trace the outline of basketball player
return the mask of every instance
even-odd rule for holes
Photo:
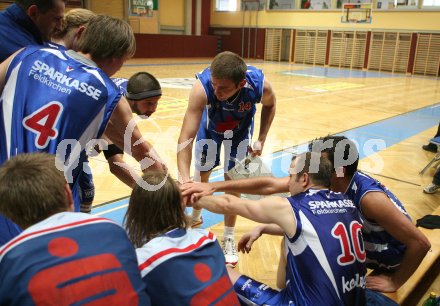
[[[204,229],[188,229],[189,225],[184,210],[184,206],[181,202],[181,194],[179,188],[171,177],[159,172],[144,173],[143,180],[151,186],[161,186],[158,190],[152,191],[137,184],[131,195],[124,222],[130,239],[135,246],[142,278],[146,285],[146,289],[153,305],[219,305],[230,306],[239,304],[226,270],[224,257],[221,249],[214,234]]]
[[[123,94],[126,98],[132,112],[145,118],[149,118],[156,110],[160,98],[162,93],[160,84],[154,76],[147,72],[139,72],[131,76],[128,80],[124,78],[112,78],[113,82],[118,86]],[[110,171],[113,174],[121,181],[131,188],[135,187],[136,181],[141,178],[137,173],[131,172],[126,168],[130,167],[125,162],[123,158],[124,150],[115,145],[104,133],[102,138],[108,142],[107,149],[103,150],[104,155],[108,162]],[[95,192],[92,174],[90,167],[81,174],[79,181],[79,192],[81,204],[81,212],[90,213],[92,208],[92,204]]]
[[[139,115],[149,116],[154,113],[161,95],[161,90],[160,85],[154,76],[146,72],[140,72],[130,78],[131,84],[127,79],[119,78],[112,79],[126,97],[131,109],[131,111]],[[96,15],[90,10],[78,8],[68,11],[64,16],[61,30],[54,34],[50,46],[59,49],[71,49],[76,51],[79,37],[90,19]],[[81,212],[90,213],[95,194],[95,190],[91,168],[88,163],[88,159],[85,150],[81,153],[80,162],[84,168],[80,176],[78,184],[78,194],[81,205]],[[103,151],[105,156],[109,163],[110,171],[123,182],[129,186],[134,188],[136,173],[131,173],[124,167],[125,163],[123,159],[123,150],[112,143],[110,139],[104,135],[102,138],[109,144],[107,149]],[[126,94],[127,82],[130,84],[132,94]]]
[[[55,156],[45,153],[19,154],[5,162],[0,168],[0,212],[18,224],[24,230],[19,236],[0,248],[0,305],[83,305],[87,304],[102,305],[151,305],[146,292],[138,270],[135,251],[123,228],[109,220],[79,213],[73,213],[73,201],[69,186],[66,182],[63,172],[55,167]]]
[[[126,22],[112,17],[99,15],[91,19],[78,41],[78,52],[71,50],[58,50],[47,48],[29,47],[12,56],[0,64],[0,102],[3,106],[0,110],[0,164],[11,157],[20,153],[42,151],[58,154],[63,159],[66,177],[73,187],[72,192],[76,192],[79,174],[82,170],[81,164],[78,165],[78,156],[90,140],[101,137],[105,129],[107,137],[119,146],[124,148],[124,134],[127,126],[133,116],[126,101],[110,78],[135,51],[135,39],[131,28]],[[164,169],[163,165],[149,143],[145,141],[133,145],[143,137],[135,125],[130,138],[131,153],[141,164],[143,170]],[[17,228],[0,218],[0,244],[3,244],[19,232]],[[75,203],[75,210],[79,212],[79,203]]]
[[[62,20],[61,26],[52,36],[51,41],[47,44],[56,48],[67,49],[71,49],[75,51],[79,50],[78,49],[77,44],[78,44],[78,40],[85,28],[87,24],[96,14],[90,10],[79,8],[68,10],[64,16]]]
[[[69,10],[63,17],[61,28],[52,36],[51,42],[47,43],[48,46],[56,49],[67,50],[71,49],[78,52],[78,40],[85,28],[87,24],[96,14],[90,10],[79,8]],[[77,192],[73,195],[75,196],[74,201],[80,203],[80,211],[83,212],[90,213],[95,194],[95,187],[93,183],[93,178],[90,166],[89,165],[86,150],[82,150],[79,160],[79,164],[83,166],[83,170],[79,175],[77,188]]]
[[[179,182],[184,183],[190,181],[190,169],[193,141],[196,136],[195,160],[196,168],[195,179],[207,183],[212,169],[219,165],[221,146],[223,142],[225,152],[224,156],[225,172],[234,167],[236,159],[241,160],[245,158],[250,150],[252,155],[260,155],[275,114],[276,99],[270,83],[266,80],[262,71],[252,66],[247,66],[241,57],[231,52],[222,52],[216,56],[210,66],[196,75],[197,81],[194,85],[190,94],[188,107],[185,116],[178,142],[179,146],[177,156],[178,169],[180,177]],[[235,266],[238,260],[237,252],[234,240],[234,228],[237,216],[226,214],[225,219],[225,228],[222,242],[227,264]],[[262,102],[261,121],[258,139],[251,149],[250,143],[253,130],[253,122],[256,109],[256,104]],[[192,216],[192,226],[200,226],[202,222],[200,210],[194,209]],[[230,179],[225,173],[225,180]]]
[[[147,72],[137,72],[128,79],[113,78],[113,81],[119,86],[126,98],[132,112],[145,118],[149,118],[156,111],[162,92],[159,81],[151,74]],[[110,171],[123,182],[128,186],[133,188],[136,182],[130,172],[123,166],[121,164],[125,163],[123,159],[123,150],[111,142],[111,140],[107,138],[109,144],[108,149],[103,151],[104,154],[109,163]]]
[[[44,42],[48,42],[54,33],[60,29],[65,7],[65,0],[16,0],[13,4],[0,13],[0,63],[7,58],[13,53],[22,48],[31,45],[43,45]]]
[[[368,288],[383,292],[393,292],[400,288],[415,271],[430,248],[429,240],[415,227],[403,205],[391,191],[378,181],[364,173],[357,170],[359,155],[355,144],[343,136],[327,136],[314,141],[310,146],[313,151],[322,152],[333,163],[333,172],[331,186],[332,190],[338,192],[345,192],[356,205],[365,220],[365,226],[363,230],[367,256],[366,262],[368,268],[375,269],[377,273],[368,276],[366,282]],[[196,192],[196,196],[211,194],[216,191],[255,193],[266,195],[288,191],[288,184],[289,178],[258,177],[244,180],[239,180],[232,182],[217,182],[206,185],[201,184],[184,186],[183,196]],[[344,177],[337,177],[335,169],[343,170]],[[352,153],[354,157],[351,162],[347,162],[350,156]],[[339,165],[342,161],[343,165]]]
[[[291,198],[270,197],[255,201],[237,198],[231,195],[207,196],[203,197],[193,205],[220,214],[229,213],[236,214],[260,223],[270,224],[270,233],[284,237],[286,263],[285,288],[280,291],[271,288],[230,268],[228,270],[236,292],[245,303],[256,305],[365,305],[365,279],[366,269],[364,263],[366,256],[361,235],[361,218],[353,202],[341,193],[335,193],[329,190],[331,177],[331,163],[319,154],[309,152],[300,155],[292,162],[288,184]]]

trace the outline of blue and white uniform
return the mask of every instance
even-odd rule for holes
[[[124,78],[111,78],[111,79],[118,88],[120,88],[122,95],[125,95],[127,89],[128,79]]]
[[[399,266],[407,246],[392,237],[383,227],[372,221],[364,218],[363,236],[367,253],[367,267],[373,269],[393,269]],[[403,205],[391,191],[378,181],[364,173],[357,171],[354,175],[347,189],[346,193],[354,202],[362,214],[361,202],[364,196],[370,192],[380,192],[385,193],[398,210],[402,212],[407,218],[411,220]]]
[[[246,276],[241,276],[234,285],[234,289],[243,301],[253,301],[249,305],[351,305],[365,305],[365,252],[361,232],[361,219],[359,213],[354,204],[346,195],[325,190],[318,190],[311,189],[307,191],[288,198],[296,218],[296,233],[292,238],[285,235],[286,265],[286,288],[279,292]]]
[[[78,187],[77,196],[75,193],[74,197],[79,197],[79,201],[81,204],[86,203],[92,203],[94,199],[95,193],[95,187],[93,181],[93,177],[91,169],[88,163],[88,157],[85,149],[80,156],[80,165],[83,165],[83,170],[80,174],[78,181]],[[110,78],[120,90],[122,95],[125,95],[128,79],[122,78]],[[54,45],[54,43],[50,43],[49,46],[57,48],[65,48],[59,45]],[[106,151],[103,153],[106,154]]]
[[[82,164],[77,162],[78,155],[85,147],[89,140],[100,137],[104,131],[112,113],[121,97],[120,91],[105,73],[91,61],[70,50],[66,51],[48,48],[28,47],[18,54],[11,62],[7,70],[5,86],[0,101],[0,165],[11,157],[21,153],[37,152],[41,151],[55,154],[58,150],[59,157],[67,161],[64,172],[75,194],[79,175],[82,171]],[[12,238],[16,233],[5,233],[9,230],[7,224],[0,228],[0,243],[2,244]],[[79,203],[75,202],[75,210],[79,211]],[[0,214],[0,225],[4,222]]]
[[[211,73],[210,68],[207,68],[195,76],[203,86],[207,99],[207,103],[202,116],[197,136],[195,150],[195,156],[196,168],[201,171],[208,171],[219,165],[221,144],[223,143],[225,152],[225,171],[229,170],[235,166],[234,158],[241,160],[246,157],[248,147],[252,137],[256,104],[262,101],[264,80],[264,75],[262,71],[252,66],[248,66],[245,79],[246,83],[240,91],[233,101],[219,101],[215,95],[211,80]]]
[[[0,289],[0,304],[13,306],[24,305],[81,305],[93,302],[102,305],[151,305],[139,273],[137,263],[135,251],[123,229],[111,220],[93,217],[87,214],[67,212],[63,212],[54,215],[28,228],[0,249],[0,278],[2,282]]]
[[[239,303],[225,268],[225,261],[223,253],[214,234],[202,229],[174,229],[161,236],[155,238],[136,250],[142,278],[147,285],[146,290],[151,299],[152,305],[209,305],[226,306],[239,305]]]

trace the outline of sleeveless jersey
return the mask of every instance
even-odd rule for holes
[[[263,95],[264,75],[262,71],[252,66],[248,66],[245,79],[246,83],[237,96],[232,102],[218,100],[215,96],[211,81],[211,73],[210,68],[207,68],[200,73],[196,74],[196,78],[200,81],[204,88],[207,99],[207,103],[202,116],[200,127],[221,134],[228,130],[232,130],[235,134],[240,131],[241,135],[253,125],[253,118],[256,111],[256,104],[260,102]]]
[[[155,238],[136,250],[142,278],[147,285],[147,292],[151,299],[152,305],[205,305],[230,306],[239,304],[226,270],[224,256],[214,234],[202,229],[174,229],[161,236]]]
[[[296,233],[293,238],[285,237],[285,248],[287,255],[286,278],[287,284],[285,289],[281,291],[285,296],[283,305],[288,305],[287,301],[291,301],[295,305],[365,305],[365,252],[361,232],[361,219],[354,203],[341,193],[336,193],[326,190],[315,190],[311,189],[307,191],[288,198],[296,217]]]
[[[124,78],[111,78],[111,79],[114,83],[120,90],[123,96],[124,95],[125,95],[127,87],[128,81],[128,79]]]
[[[390,269],[396,268],[400,263],[406,250],[406,246],[392,237],[392,236],[376,223],[364,218],[363,236],[367,253],[367,267],[373,269],[381,268]],[[357,171],[354,175],[348,187],[346,193],[354,202],[362,214],[361,200],[369,192],[380,192],[385,193],[398,210],[402,212],[407,218],[410,218],[403,205],[391,191],[378,181],[364,173]]]
[[[1,148],[0,164],[10,157],[20,153],[40,151],[51,153],[57,152],[57,146],[63,140],[67,139],[82,149],[89,140],[101,136],[115,107],[121,96],[120,92],[113,83],[99,68],[91,66],[91,62],[85,63],[71,57],[69,51],[31,47],[26,49],[16,56],[9,66],[6,77],[6,84],[0,100],[1,106],[1,120],[0,129],[6,140],[0,143]]]
[[[68,160],[71,151],[75,149],[78,153],[85,148],[87,142],[94,138],[99,138],[105,129],[109,119],[121,96],[120,91],[103,71],[95,66],[93,62],[81,57],[73,51],[58,50],[50,48],[28,47],[15,56],[8,67],[5,85],[0,100],[0,165],[9,158],[18,154],[42,151],[54,154],[58,151],[60,157]],[[82,164],[72,158],[66,164],[65,173],[74,194],[76,193],[77,179],[82,170]],[[17,234],[17,230],[9,220],[3,221],[4,216],[0,215],[0,242],[8,241]],[[80,203],[75,203],[77,210]],[[63,140],[63,145],[57,147]]]
[[[0,304],[13,306],[28,305],[81,305],[92,302],[108,305],[150,305],[149,299],[145,292],[145,286],[142,281],[138,270],[135,251],[123,229],[112,221],[102,218],[97,218],[87,214],[68,212],[63,212],[54,215],[30,227],[0,249],[0,278],[2,282],[0,289]]]

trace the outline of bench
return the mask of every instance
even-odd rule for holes
[[[400,289],[392,293],[386,293],[387,296],[401,305],[417,305],[418,303],[423,297],[433,282],[440,272],[440,229],[428,229],[419,227],[423,234],[427,237],[431,244],[431,249],[427,254],[417,269],[414,273]],[[431,214],[434,215],[440,215],[440,206]]]
[[[430,143],[436,145],[437,147],[437,153],[432,159],[419,173],[421,175],[423,175],[425,171],[434,165],[436,166],[440,161],[440,136],[439,136],[431,139],[430,138]]]

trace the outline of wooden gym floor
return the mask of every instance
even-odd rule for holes
[[[366,170],[392,190],[403,203],[414,221],[431,212],[439,206],[440,192],[431,196],[422,192],[423,187],[431,182],[434,169],[430,169],[422,176],[418,173],[434,155],[421,149],[434,135],[439,121],[440,80],[436,78],[333,68],[316,67],[293,64],[247,60],[247,63],[261,68],[272,85],[277,97],[277,113],[268,136],[263,152],[264,156],[305,143],[317,137],[341,133],[350,138],[375,139],[383,140],[386,148],[361,160],[359,169]],[[132,59],[114,76],[127,78],[137,71],[148,71],[157,77],[162,84],[163,94],[156,112],[151,118],[139,124],[145,138],[152,143],[167,165],[173,178],[177,178],[176,153],[177,141],[186,108],[189,92],[195,74],[209,65],[210,59]],[[275,287],[275,277],[279,254],[279,238],[266,236],[259,239],[250,254],[240,254],[239,271]],[[90,159],[96,190],[94,206],[110,202],[129,196],[130,190],[109,172],[106,160],[102,154]],[[236,239],[254,226],[252,222],[239,217],[236,228]],[[223,233],[223,222],[209,228],[220,238]],[[428,291],[440,292],[440,277],[438,277]],[[254,136],[258,135],[259,113],[258,108],[256,118]],[[131,157],[125,156],[127,162],[139,168]],[[386,123],[376,128],[375,123]]]

